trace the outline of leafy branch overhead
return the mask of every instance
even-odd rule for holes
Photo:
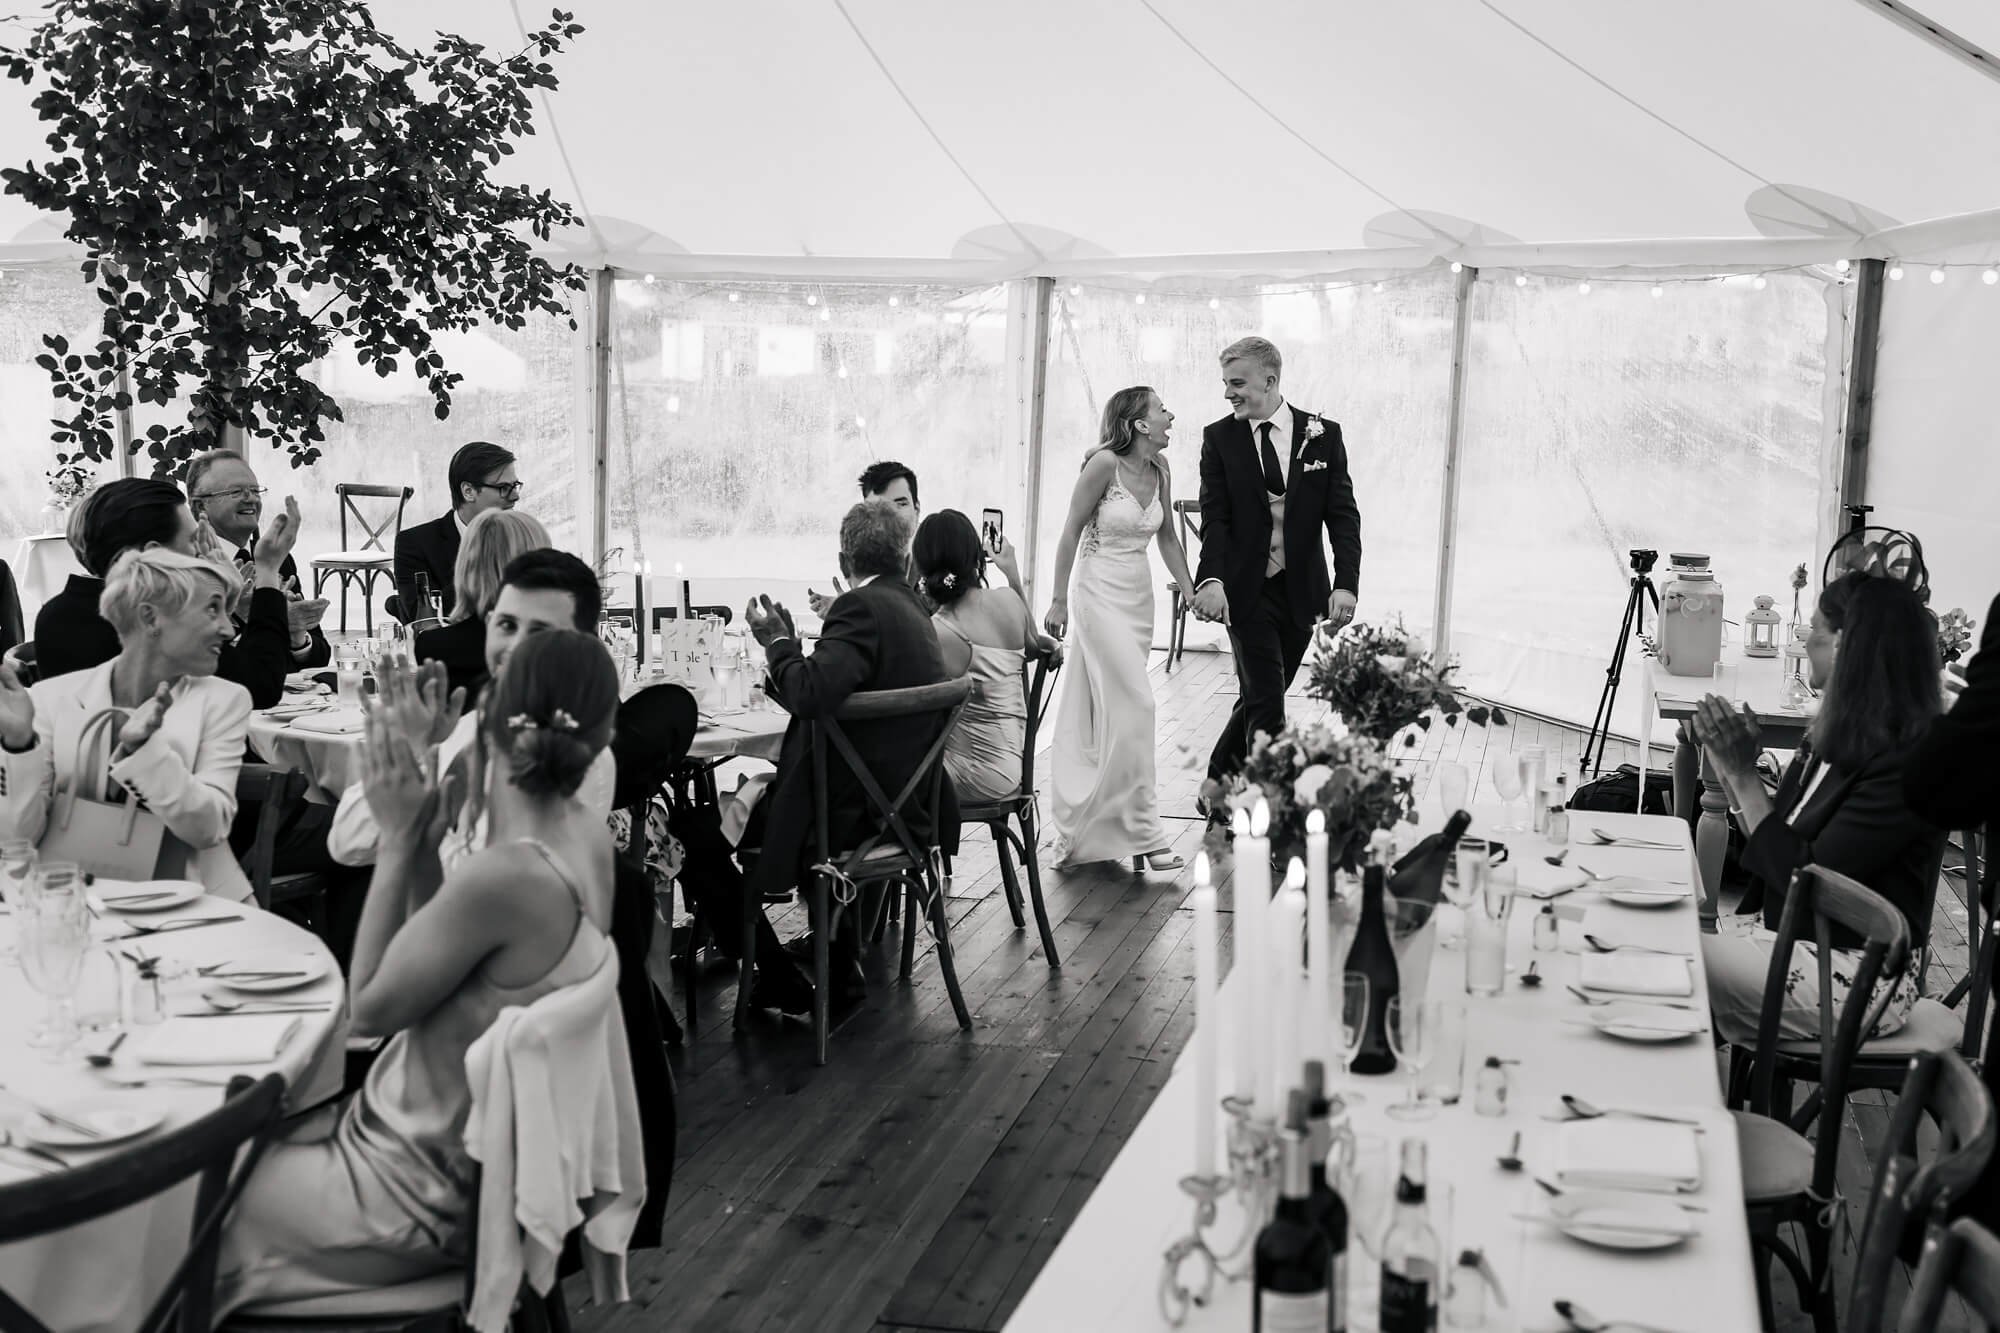
[[[68,220],[67,237],[88,252],[81,270],[104,304],[100,335],[86,347],[51,333],[39,358],[67,415],[53,420],[60,458],[108,459],[116,448],[115,411],[181,403],[186,417],[145,432],[156,473],[222,440],[230,427],[287,447],[295,467],[312,463],[340,406],[307,373],[340,344],[383,377],[407,367],[424,380],[442,419],[463,376],[447,367],[434,335],[491,322],[519,330],[536,314],[569,318],[568,293],[583,290],[582,271],[538,258],[534,247],[579,218],[550,192],[502,182],[494,172],[533,131],[533,95],[558,83],[549,59],[583,30],[561,10],[516,53],[496,57],[468,39],[440,33],[425,51],[395,42],[356,0],[52,0],[29,40],[0,50],[5,75],[39,87],[33,106],[47,126],[48,160],[0,170],[5,190]]]

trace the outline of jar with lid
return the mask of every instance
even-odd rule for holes
[[[1724,591],[1705,553],[1676,553],[1670,556],[1672,574],[1661,594],[1658,662],[1673,676],[1710,677],[1722,651]]]
[[[1768,595],[1759,595],[1754,600],[1754,608],[1744,616],[1744,654],[1749,657],[1772,658],[1779,655],[1782,623],[1781,616],[1774,608],[1774,598]]]

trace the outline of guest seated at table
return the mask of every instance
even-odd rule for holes
[[[397,603],[393,611],[406,625],[424,618],[424,589],[439,601],[439,614],[449,616],[455,608],[454,567],[465,529],[479,513],[494,509],[513,509],[521,492],[513,453],[495,444],[476,440],[457,450],[447,470],[453,508],[438,518],[400,531],[395,540],[393,558]]]
[[[1703,952],[1717,1031],[1735,1045],[1754,1041],[1774,939],[1792,873],[1809,863],[1852,877],[1900,909],[1911,927],[1912,955],[1909,969],[1880,983],[1893,989],[1875,1032],[1879,1035],[1900,1029],[1916,999],[1915,974],[1919,943],[1927,937],[1944,832],[1910,808],[1904,797],[1904,771],[1909,755],[1941,708],[1934,623],[1915,591],[1894,578],[1852,573],[1826,586],[1818,600],[1806,646],[1810,683],[1822,692],[1822,704],[1774,796],[1768,795],[1755,769],[1759,731],[1753,718],[1717,695],[1704,698],[1693,720],[1695,734],[1729,794],[1733,813],[1746,838],[1742,859],[1763,890],[1763,928],[1702,937]],[[1795,949],[1779,1031],[1787,1038],[1806,1039],[1819,1035],[1818,976],[1813,944],[1802,940]],[[1861,940],[1836,928],[1833,976],[1841,1005]]]
[[[447,625],[419,633],[413,646],[417,661],[440,661],[446,668],[449,689],[464,691],[468,701],[475,701],[488,676],[485,649],[485,618],[499,592],[502,576],[509,563],[524,552],[551,547],[544,525],[531,516],[515,510],[495,509],[478,513],[466,527],[453,569],[454,600]]]
[[[909,527],[901,512],[880,500],[851,507],[842,523],[840,567],[851,587],[831,603],[813,653],[806,656],[782,607],[752,602],[745,616],[767,656],[773,692],[791,714],[770,794],[755,808],[743,841],[758,854],[741,888],[731,883],[689,884],[727,952],[742,916],[739,891],[765,898],[796,885],[814,849],[810,722],[834,714],[853,693],[934,684],[948,679],[936,632],[904,576]],[[900,791],[931,742],[924,728],[897,721],[852,724],[844,728],[858,755],[891,794]],[[760,913],[754,1004],[800,1014],[811,1010],[811,987],[797,967],[776,945],[776,937]],[[835,851],[851,847],[874,828],[871,809],[857,781],[841,781],[841,764],[830,762],[829,833]],[[831,939],[835,1008],[852,1004],[864,991],[853,912]],[[946,812],[938,834],[948,850],[955,850],[956,803],[947,780]],[[920,819],[910,821],[919,838],[931,832]]]
[[[234,450],[216,449],[198,455],[188,463],[185,478],[190,510],[199,523],[205,523],[247,582],[254,584],[254,557],[265,490],[247,461]],[[331,662],[331,648],[320,626],[328,605],[327,598],[304,598],[294,557],[287,553],[279,564],[278,575],[288,599],[289,646],[294,670],[321,668]],[[197,547],[203,543],[203,534],[197,532]]]
[[[242,586],[232,567],[163,548],[126,552],[113,564],[97,605],[121,643],[117,655],[97,666],[21,686],[11,667],[0,663],[0,836],[42,840],[55,790],[73,788],[82,799],[113,802],[135,798],[165,825],[162,865],[183,859],[186,871],[168,876],[198,879],[213,894],[244,901],[252,891],[226,840],[236,809],[236,784],[244,756],[251,702],[243,687],[216,677],[217,658],[236,633],[228,612]],[[127,714],[114,728],[100,730],[91,754],[78,754],[84,724],[107,708]]]
[[[35,621],[36,671],[42,680],[97,666],[119,653],[119,635],[98,611],[104,572],[123,550],[162,547],[197,556],[198,525],[180,491],[167,482],[133,478],[106,482],[87,497],[72,524],[72,544],[87,575],[72,575],[63,590],[43,605]],[[224,648],[214,674],[245,687],[257,709],[281,702],[285,676],[294,669],[289,611],[281,574],[299,532],[297,503],[288,497],[285,512],[277,516],[258,542],[250,570],[254,590],[236,640]]]
[[[555,627],[525,640],[503,666],[477,717],[492,759],[482,791],[491,843],[446,869],[439,856],[457,775],[442,773],[379,706],[369,710],[365,788],[382,844],[348,977],[355,1034],[390,1038],[359,1091],[294,1126],[260,1161],[224,1230],[216,1287],[216,1315],[251,1304],[383,1287],[467,1263],[476,1219],[471,1209],[479,1170],[464,1142],[473,1096],[466,1074],[467,1051],[507,1006],[523,1006],[596,974],[608,956],[613,892],[612,846],[605,822],[574,817],[578,790],[609,744],[619,697],[617,669],[594,636]]]
[[[947,744],[943,760],[959,800],[999,800],[1019,789],[1026,722],[1023,661],[1055,646],[1041,635],[1026,604],[1013,589],[987,588],[984,573],[991,557],[967,515],[948,509],[923,520],[912,546],[922,592],[937,609],[933,616],[947,677],[971,674],[975,687]]]
[[[499,593],[485,619],[485,662],[489,676],[496,679],[516,648],[529,638],[561,628],[595,636],[601,595],[595,574],[583,561],[565,552],[542,548],[517,556],[502,573]],[[446,861],[486,845],[488,832],[477,796],[484,757],[479,746],[475,712],[447,686],[443,665],[433,661],[418,670],[385,671],[382,683],[392,718],[412,742],[438,746],[439,767],[468,774],[454,794],[464,804],[455,812],[445,844]],[[379,830],[361,783],[355,783],[342,795],[329,836],[329,848],[335,861],[352,867],[375,863]],[[575,797],[582,810],[601,826],[608,820],[616,777],[615,764],[608,749],[595,759]]]

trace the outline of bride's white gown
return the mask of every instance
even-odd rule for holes
[[[1147,669],[1154,629],[1154,590],[1147,549],[1163,518],[1159,492],[1143,507],[1115,474],[1081,538],[1070,591],[1069,638],[1050,761],[1052,811],[1060,862],[1070,864],[1127,858],[1169,846],[1157,812],[1155,750],[1155,705]]]

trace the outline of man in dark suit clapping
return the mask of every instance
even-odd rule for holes
[[[448,619],[455,602],[454,567],[465,528],[479,512],[493,508],[512,509],[518,501],[522,487],[517,475],[515,455],[496,444],[476,440],[459,449],[450,462],[448,476],[453,508],[438,518],[398,532],[393,550],[397,603],[393,610],[406,625],[425,617],[423,592],[426,588],[438,598],[439,615]]]
[[[767,653],[772,690],[792,715],[772,788],[752,819],[744,841],[757,843],[759,855],[748,877],[747,891],[761,894],[794,886],[812,849],[811,720],[834,714],[853,693],[935,684],[948,679],[936,633],[922,604],[904,580],[909,521],[891,505],[873,500],[850,508],[841,525],[840,567],[850,587],[829,604],[814,652],[806,655],[783,608],[764,599],[749,606],[745,619]],[[901,791],[935,738],[924,728],[897,720],[849,725],[844,729],[860,757],[889,793]],[[759,973],[752,1002],[797,1013],[810,1009],[811,992],[795,965],[770,946],[776,937],[760,934]],[[829,766],[829,831],[835,849],[852,847],[875,826],[864,794],[836,759]],[[854,921],[851,913],[832,941],[836,1005],[855,1000],[862,986]],[[933,832],[912,820],[912,831],[921,837]]]
[[[220,544],[220,555],[235,564],[249,583],[265,492],[249,463],[235,450],[215,449],[198,455],[188,463],[185,480],[190,510],[198,522],[205,522]],[[280,583],[287,596],[287,619],[292,667],[303,670],[325,667],[331,660],[331,648],[319,625],[329,604],[325,598],[304,598],[294,557],[287,553],[277,569]],[[196,541],[198,548],[205,539],[199,532]]]

